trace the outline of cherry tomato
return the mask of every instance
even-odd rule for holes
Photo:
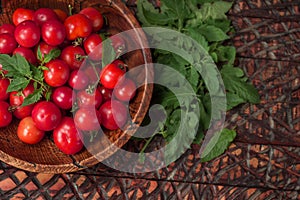
[[[2,24],[0,27],[0,34],[4,33],[8,33],[12,35],[13,36],[14,36],[15,26],[12,24],[11,24],[5,23],[7,24]]]
[[[34,106],[34,104],[29,104],[31,105],[22,106],[18,106],[14,108],[13,112],[13,116],[14,116],[18,119],[22,119],[26,117],[31,116],[32,111]]]
[[[45,132],[37,128],[31,116],[29,116],[24,118],[19,122],[19,124],[17,130],[17,134],[19,139],[23,142],[29,144],[36,144],[40,142],[44,137],[45,136]]]
[[[57,127],[59,123],[60,123],[62,118],[62,114],[59,108],[53,103],[49,101],[41,101],[37,103],[36,103],[32,111],[32,113],[31,115],[38,129],[45,131],[50,131]]]
[[[104,22],[104,19],[101,13],[96,9],[92,7],[88,7],[83,9],[79,12],[79,13],[84,15],[91,20],[92,24],[93,31],[96,32],[100,30],[103,26]]]
[[[119,101],[115,100],[110,100],[112,101],[107,101],[100,106],[99,111],[101,118],[101,123],[103,126],[104,127],[109,130],[115,130],[123,127],[127,121],[128,119],[128,110],[124,104]]]
[[[0,101],[7,100],[9,97],[10,93],[7,92],[7,89],[10,83],[9,79],[1,77],[0,78]]]
[[[120,54],[124,52],[126,48],[125,40],[119,35],[114,35],[110,37],[111,41],[112,41],[112,45],[115,50],[117,54]]]
[[[28,21],[24,21],[17,25],[15,30],[14,35],[16,40],[21,46],[30,48],[35,46],[40,40],[41,35],[40,30],[40,28],[35,22],[27,20]]]
[[[53,9],[54,13],[55,12],[58,17],[60,21],[64,22],[67,17],[68,17],[67,13],[62,10],[57,8],[58,9]]]
[[[64,42],[66,35],[66,31],[64,26],[63,23],[57,20],[50,20],[43,23],[41,31],[42,39],[49,45],[56,46],[61,44]]]
[[[85,70],[83,70],[85,74],[89,77],[89,82],[90,84],[94,84],[98,82],[99,82],[99,75],[101,71],[101,68],[98,66],[87,65],[84,69]]]
[[[101,121],[99,112],[93,107],[82,107],[77,110],[74,116],[74,121],[77,128],[83,131],[91,131],[98,130],[101,128],[100,125]]]
[[[127,78],[121,82],[117,83],[113,91],[113,95],[119,100],[124,101],[129,101],[135,96],[136,90],[137,89],[135,84],[131,79]]]
[[[77,68],[77,70],[73,70],[70,75],[68,82],[69,86],[71,86],[73,89],[78,90],[86,89],[89,83],[89,78],[82,70],[78,70]]]
[[[52,9],[48,8],[40,8],[36,10],[34,14],[33,20],[38,24],[41,26],[46,22],[50,21],[51,20],[57,20],[59,19],[56,13]]]
[[[7,33],[3,33],[1,34],[0,35],[0,53],[3,54],[10,54],[14,51],[18,44],[17,43],[15,39],[11,34]]]
[[[103,102],[105,102],[111,100],[113,92],[113,90],[111,89],[105,88],[104,86],[100,85],[97,89],[99,90],[102,96]]]
[[[21,93],[19,93],[15,91],[11,92],[9,97],[9,101],[10,105],[14,107],[19,106],[21,106],[22,105],[24,100],[28,95],[33,93],[35,89],[34,88],[33,84],[31,82],[27,87],[23,89]]]
[[[99,34],[93,33],[86,38],[83,43],[84,49],[86,53],[89,57],[90,59],[94,61],[98,61],[102,59],[102,39]]]
[[[12,121],[12,114],[9,110],[9,104],[5,101],[0,101],[0,128],[3,127],[5,127],[9,125]]]
[[[90,35],[92,31],[92,23],[85,15],[81,14],[78,14],[80,13],[69,16],[64,22],[64,24],[66,28],[67,38],[69,40],[74,40],[77,38],[84,38]]]
[[[60,58],[66,62],[69,66],[72,69],[76,69],[80,68],[84,60],[85,53],[83,49],[79,46],[67,46],[62,50]]]
[[[117,66],[116,64],[112,63],[109,64],[103,68],[100,74],[100,83],[105,87],[109,89],[113,89],[118,82],[119,80],[120,82],[123,77],[123,76],[125,73],[125,71],[124,71]]]
[[[33,20],[34,16],[34,10],[23,8],[18,8],[13,12],[12,19],[15,26],[16,26],[22,22],[28,20]]]
[[[83,144],[81,140],[81,134],[77,129],[75,125],[74,120],[70,117],[64,117],[59,125],[54,129],[53,134],[53,138],[54,142],[59,149],[64,153],[70,155],[76,154],[77,153],[83,148]]]
[[[48,70],[44,70],[44,79],[47,84],[53,87],[58,87],[63,85],[67,82],[69,78],[70,72],[69,66],[62,60],[58,59],[54,59],[44,65],[48,68]]]
[[[70,87],[66,86],[63,86],[55,88],[51,95],[51,98],[54,103],[59,107],[63,109],[68,110],[72,108],[73,101],[72,100],[73,91]]]
[[[42,56],[42,57],[40,61],[42,61],[44,57],[45,54],[49,54],[51,50],[57,49],[57,47],[55,46],[50,45],[43,41],[42,41],[37,45],[36,46],[34,50],[36,57],[38,57],[37,50],[38,52],[38,48],[39,46]]]
[[[86,90],[82,90],[77,93],[76,97],[78,106],[81,107],[92,107],[99,108],[102,102],[102,96],[99,90],[98,91],[97,89],[92,92],[90,92]]]
[[[33,51],[32,50],[32,49],[20,46],[21,47],[17,47],[13,52],[13,54],[17,54],[17,53],[22,56],[30,63],[34,65],[37,63],[37,59]]]

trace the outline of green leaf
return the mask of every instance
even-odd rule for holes
[[[57,48],[52,49],[49,53],[50,54],[45,54],[44,57],[43,62],[44,64],[50,62],[50,61],[55,59],[59,57],[61,53],[61,50]]]
[[[24,57],[19,54],[15,54],[5,62],[0,61],[2,63],[3,67],[3,69],[8,71],[9,72],[5,75],[9,77],[19,76],[23,76],[30,77],[31,75],[30,66],[28,62]]]
[[[40,89],[35,89],[33,93],[29,94],[24,100],[22,106],[26,106],[34,103],[40,100],[42,96],[43,92],[42,88],[38,88]]]
[[[260,102],[260,97],[255,87],[246,81],[244,76],[242,76],[241,72],[242,72],[240,68],[237,68],[230,65],[225,65],[221,70],[221,72],[223,80],[226,90],[237,95],[240,99],[243,99],[245,103],[246,102],[255,103],[255,104]]]
[[[42,51],[41,53],[40,45],[38,45],[37,52],[37,57],[40,62],[42,62],[43,58]]]
[[[28,83],[29,85],[30,80],[29,80],[24,77],[20,77],[16,78],[12,80],[11,80],[10,84],[7,89],[7,92],[10,92],[22,90],[23,88],[27,87]]]
[[[219,61],[223,62],[227,61],[229,65],[230,64],[233,64],[235,60],[236,56],[236,49],[232,46],[222,46],[218,47],[216,52],[218,56]]]
[[[223,41],[229,39],[229,36],[221,29],[215,26],[211,25],[202,25],[197,29],[198,33],[202,35],[210,42],[214,42]]]
[[[164,14],[158,13],[160,12],[156,9],[154,7],[149,1],[145,0],[141,0],[137,1],[137,17],[138,17],[140,22],[142,22],[143,26],[165,25],[167,25],[171,22],[172,22],[177,18],[171,18]]]
[[[222,1],[216,1],[214,2],[208,3],[204,3],[201,7],[199,11],[199,15],[200,15],[202,20],[204,21],[210,19],[227,19],[227,15],[226,14],[230,9],[232,6],[232,2]]]
[[[33,65],[31,65],[30,70],[31,68],[33,78],[37,80],[42,82],[44,78],[43,71],[42,72],[43,68],[40,69]]]
[[[102,44],[103,44],[102,63],[103,68],[104,67],[109,64],[114,61],[116,57],[116,53],[114,48],[113,48],[111,39],[107,38]]]
[[[205,148],[201,156],[201,160],[202,162],[206,162],[211,160],[223,154],[228,147],[235,138],[236,137],[236,133],[234,130],[224,129],[223,130],[217,133],[212,137],[210,141]]]

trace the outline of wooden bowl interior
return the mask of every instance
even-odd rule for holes
[[[80,170],[82,168],[91,166],[99,162],[99,159],[105,159],[113,153],[106,149],[101,148],[101,139],[95,147],[101,156],[97,159],[86,150],[84,150],[73,156],[66,155],[59,151],[53,142],[50,135],[37,145],[27,145],[21,142],[18,138],[16,132],[18,120],[14,120],[9,127],[0,129],[0,159],[5,162],[16,167],[35,172],[54,173],[62,173]],[[14,10],[19,7],[35,9],[42,7],[59,8],[67,12],[69,4],[74,8],[74,12],[77,12],[83,8],[91,6],[100,10],[108,21],[109,31],[115,33],[139,27],[138,23],[127,7],[120,1],[108,1],[103,0],[91,1],[63,1],[59,0],[53,1],[32,0],[22,1],[10,1],[3,5],[3,9],[0,18],[0,24],[7,23],[11,23],[11,17]],[[136,97],[130,104],[130,114],[135,124],[140,124],[144,116],[147,111],[152,93],[152,84],[147,84],[138,88]],[[130,69],[145,63],[147,67],[138,75],[136,81],[140,83],[145,83],[147,79],[151,80],[153,76],[151,68],[147,63],[151,63],[151,56],[149,49],[144,49],[126,53],[125,58],[126,63]],[[131,136],[126,131],[117,130],[108,132],[106,134],[111,142],[120,147],[126,143]],[[139,45],[141,39],[146,42],[142,32],[139,35],[126,39],[127,44]]]

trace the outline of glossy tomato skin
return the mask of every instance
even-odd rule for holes
[[[95,33],[93,33],[87,37],[84,41],[83,43],[84,49],[86,53],[89,57],[89,59],[93,60],[94,61],[98,61],[102,59],[102,40],[101,36]]]
[[[5,101],[0,101],[0,128],[3,127],[5,127],[9,125],[12,121],[12,114],[9,110],[10,105]]]
[[[34,12],[35,14],[34,10],[23,8],[17,8],[13,13],[12,19],[15,26],[16,26],[22,22],[28,20],[33,20],[34,18]]]
[[[91,131],[100,130],[101,126],[100,127],[101,120],[99,112],[93,107],[82,107],[77,110],[74,116],[74,121],[77,128],[83,131]]]
[[[101,122],[102,126],[109,130],[115,130],[123,127],[127,121],[128,119],[128,110],[124,104],[117,100],[110,100],[112,101],[107,101],[100,106],[99,111],[101,118]]]
[[[89,83],[89,77],[81,70],[76,69],[71,72],[68,82],[69,86],[76,90],[79,90],[86,89]]]
[[[56,105],[62,109],[67,110],[71,109],[73,104],[72,98],[73,94],[73,90],[69,87],[67,86],[63,86],[55,88],[51,95],[51,98],[52,100]]]
[[[118,81],[122,81],[122,80],[124,77],[125,71],[119,68],[116,64],[112,63],[109,64],[103,68],[100,74],[100,84],[101,84],[105,87],[109,89],[113,89],[118,82]]]
[[[103,98],[102,102],[110,101],[112,97],[113,93],[113,90],[111,89],[105,88],[105,87],[101,85],[97,87],[97,88],[101,94],[102,96],[102,100]]]
[[[67,34],[66,36],[68,40],[74,40],[78,38],[84,38],[90,35],[92,31],[92,23],[85,15],[81,14],[78,14],[80,13],[69,16],[64,22],[64,24],[66,28],[66,32]]]
[[[0,34],[0,53],[3,54],[10,54],[14,51],[17,46],[18,45],[16,40],[15,40],[14,36],[8,33],[4,33]]]
[[[13,54],[17,54],[17,53],[22,56],[30,63],[34,65],[37,63],[37,59],[32,49],[30,48],[28,48],[20,46],[21,47],[17,47],[13,52]]]
[[[24,21],[17,25],[14,34],[14,36],[16,40],[21,46],[29,48],[33,47],[37,44],[39,43],[41,36],[40,28],[34,21],[26,20],[28,21]]]
[[[10,94],[10,93],[7,92],[7,89],[10,83],[9,79],[2,77],[0,77],[0,101],[4,101],[8,99]]]
[[[66,30],[62,22],[61,22],[57,20],[50,20],[43,23],[41,30],[42,39],[49,45],[53,46],[57,46],[63,43],[65,39],[66,35]]]
[[[5,23],[7,24],[2,24],[0,27],[0,34],[5,33],[12,34],[10,35],[14,36],[15,26],[13,24]]]
[[[53,59],[55,60],[52,60],[45,65],[48,69],[49,70],[44,70],[44,79],[47,84],[53,87],[59,87],[63,85],[67,82],[69,78],[70,72],[69,66],[62,60],[58,59]]]
[[[79,46],[67,46],[62,50],[60,58],[66,62],[72,70],[80,68],[82,64],[84,61],[85,60],[81,57],[84,57],[85,55],[84,49]]]
[[[117,84],[113,91],[113,95],[119,100],[127,102],[129,101],[135,96],[136,92],[136,85],[131,79],[127,78],[126,78],[121,82],[117,83]]]
[[[57,127],[59,123],[60,123],[62,118],[62,114],[59,108],[53,103],[49,101],[41,101],[36,104],[35,105],[32,111],[32,113],[31,115],[38,129],[45,131],[50,131]]]
[[[103,27],[104,23],[104,19],[101,13],[96,9],[92,7],[88,7],[83,9],[79,12],[79,13],[84,15],[91,20],[92,24],[93,31],[96,32],[98,31]]]
[[[101,105],[102,101],[102,96],[99,90],[98,91],[97,89],[92,92],[87,92],[89,91],[85,90],[78,91],[76,97],[78,106],[81,107],[95,107],[97,109]]]
[[[49,8],[40,8],[36,10],[34,14],[33,20],[38,24],[41,26],[46,22],[50,21],[51,20],[59,20],[58,16],[57,15],[54,11],[55,10],[53,10]]]
[[[81,140],[81,134],[77,129],[74,122],[73,118],[69,117],[64,117],[59,125],[54,129],[53,134],[53,138],[54,142],[59,149],[64,153],[70,155],[76,154],[77,153],[83,148],[83,144]]]
[[[35,104],[31,104],[29,105],[23,106],[19,106],[15,108],[13,112],[13,116],[17,118],[18,119],[22,119],[26,117],[31,116],[31,113],[33,109],[34,105]]]
[[[19,139],[23,142],[27,144],[31,144],[31,145],[39,143],[44,137],[45,136],[45,132],[37,128],[31,116],[30,116],[23,118],[19,123],[17,130],[17,134]]]

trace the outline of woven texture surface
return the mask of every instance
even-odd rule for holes
[[[131,174],[119,172],[100,164],[88,169],[76,173],[52,175],[31,173],[0,163],[0,199],[18,198],[37,199],[135,199],[139,198],[148,199],[272,199],[300,199],[300,56],[300,0],[237,0],[229,14],[236,31],[232,37],[232,42],[236,46],[238,54],[237,63],[246,73],[255,86],[259,89],[262,101],[257,106],[243,105],[228,113],[227,122],[229,127],[237,126],[238,135],[237,139],[223,155],[212,161],[205,163],[200,162],[198,154],[199,146],[194,146],[168,167],[155,172],[142,174]],[[134,10],[134,1],[127,1],[128,6]]]

